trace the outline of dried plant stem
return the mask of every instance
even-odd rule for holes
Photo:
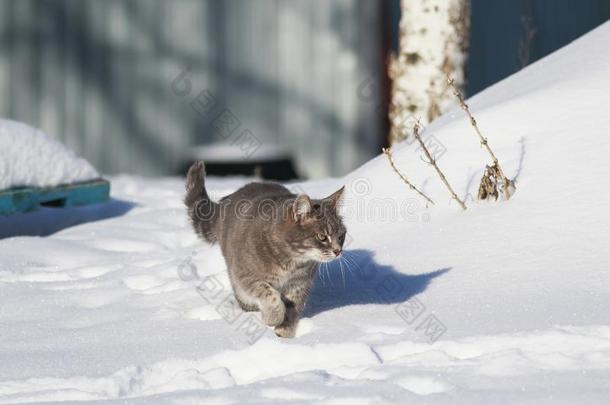
[[[457,195],[438,166],[435,159],[434,159],[423,141],[422,141],[419,130],[420,128],[418,123],[415,123],[413,131],[414,135],[427,157],[428,161],[423,160],[428,164],[432,165],[451,194],[453,199],[457,201],[460,206],[465,211],[467,208],[465,204]]]
[[[469,117],[471,125],[477,134],[480,140],[480,144],[485,147],[485,148],[491,157],[493,162],[493,166],[497,171],[502,181],[503,185],[502,189],[507,201],[510,198],[512,189],[514,192],[514,185],[505,175],[501,167],[497,158],[489,146],[488,141],[482,134],[475,119],[471,113],[462,95],[454,83],[454,79],[447,77],[447,83],[452,89],[454,94],[458,100],[461,107]]]
[[[406,176],[399,172],[395,165],[392,153],[390,148],[383,148],[382,151],[386,155],[389,162],[392,168],[398,175],[402,180],[407,185],[430,203],[434,205],[434,202],[427,196],[413,185],[406,177]]]

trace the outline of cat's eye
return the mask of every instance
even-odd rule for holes
[[[325,241],[326,241],[327,237],[325,234],[321,233],[317,233],[316,236],[317,239],[322,242]]]

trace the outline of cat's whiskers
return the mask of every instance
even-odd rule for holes
[[[344,290],[346,287],[346,283],[344,271],[343,266],[343,256],[339,257],[339,261],[341,274],[342,276]]]
[[[349,257],[346,253],[347,253],[346,251],[344,255],[346,267],[349,272],[353,272],[353,270],[350,266],[351,264],[355,264]]]
[[[356,270],[357,278],[361,280],[366,278],[366,272],[358,262],[357,257],[346,255],[346,258],[355,266]]]
[[[318,271],[319,277],[321,281],[323,286],[325,286],[325,283],[323,273],[323,266],[321,265],[326,264],[322,262],[318,264]]]
[[[334,285],[332,281],[331,271],[329,269],[328,262],[326,262],[325,265],[326,265],[326,269],[329,280],[330,283],[332,288],[334,288]]]
[[[353,258],[348,255],[349,252],[345,252],[345,255],[346,259],[347,259],[357,267],[360,272],[362,272],[362,269],[355,259]]]

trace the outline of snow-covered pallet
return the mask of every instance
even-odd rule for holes
[[[8,215],[20,212],[26,212],[38,209],[42,206],[59,207],[79,206],[106,201],[109,197],[110,186],[109,182],[103,179],[94,180],[70,184],[61,185],[53,187],[22,187],[5,190],[0,191],[0,215]]]

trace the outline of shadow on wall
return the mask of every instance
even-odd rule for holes
[[[372,252],[367,250],[350,250],[345,252],[343,258],[319,267],[314,287],[303,315],[305,317],[311,317],[322,312],[350,305],[379,304],[398,304],[406,301],[425,290],[433,279],[446,273],[451,268],[445,268],[419,275],[409,275],[398,272],[391,266],[381,265],[374,261]]]
[[[372,33],[367,41],[363,41],[352,28],[354,20],[373,21],[376,14],[363,12],[380,8],[373,2],[323,2],[315,5],[308,1],[288,2],[263,1],[256,4],[203,0],[180,2],[100,1],[27,1],[5,0],[0,15],[0,57],[8,62],[6,72],[0,72],[0,90],[6,100],[0,104],[0,114],[39,127],[57,136],[105,173],[171,174],[179,170],[190,146],[227,141],[227,128],[232,142],[245,130],[251,131],[266,144],[284,144],[316,158],[323,152],[327,155],[320,162],[338,175],[373,157],[378,149],[370,134],[379,135],[376,124],[381,118],[379,113],[368,114],[369,105],[360,106],[357,114],[347,120],[343,99],[329,88],[349,89],[360,73],[375,77],[374,70],[383,59],[370,57],[379,48]],[[286,50],[277,45],[280,28],[293,36],[315,29],[315,24],[324,24],[333,39],[341,40],[339,50],[353,53],[357,59],[349,74],[342,74],[346,68],[324,57],[318,57],[322,70],[297,62],[328,54],[317,42],[327,37],[322,35],[305,35],[304,43]],[[192,69],[188,90],[181,95],[172,90],[172,80],[188,67]],[[214,109],[202,114],[200,94],[208,90],[214,95]],[[324,14],[332,12],[335,25],[331,24]],[[355,139],[354,127],[361,136]],[[337,80],[344,84],[332,87]]]
[[[84,223],[102,220],[123,215],[132,209],[136,205],[133,203],[115,199],[111,199],[107,202],[80,207],[58,208],[49,208],[45,207],[33,212],[17,214],[5,217],[0,217],[0,239],[9,237],[20,236],[47,236],[69,227]]]

